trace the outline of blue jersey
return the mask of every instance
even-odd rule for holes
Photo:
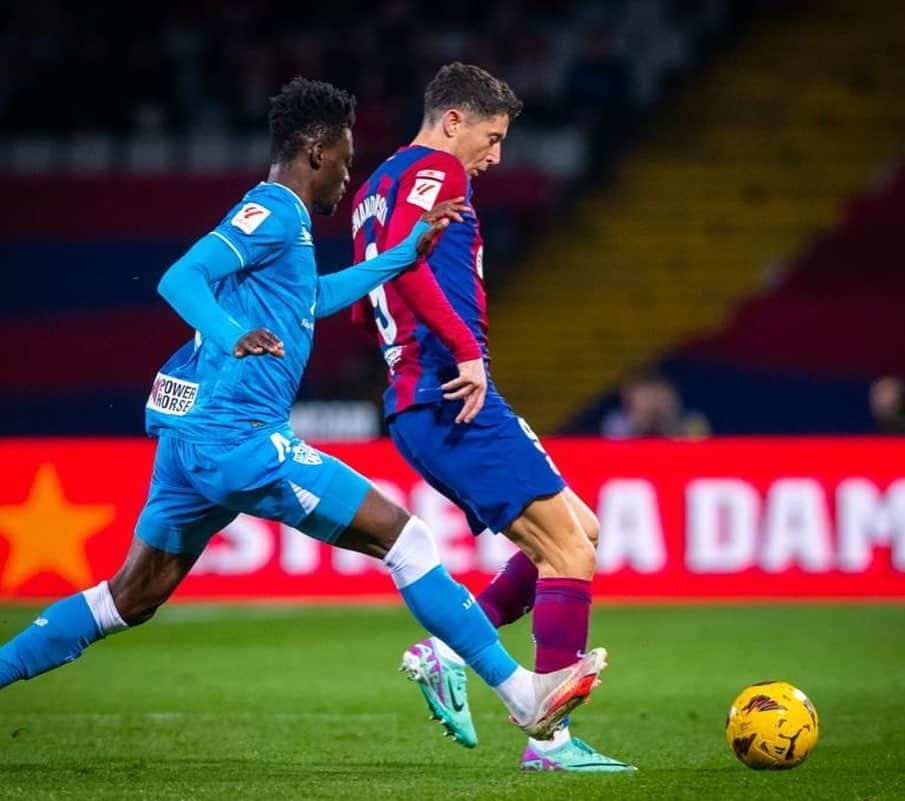
[[[318,284],[310,217],[303,203],[291,189],[276,183],[261,183],[248,192],[209,235],[229,246],[241,268],[216,282],[212,288],[218,304],[238,323],[242,333],[265,326],[284,342],[286,357],[250,356],[237,360],[214,341],[197,334],[165,363],[155,379],[146,408],[146,429],[152,436],[173,436],[190,441],[213,442],[231,441],[259,430],[284,427],[312,348]]]

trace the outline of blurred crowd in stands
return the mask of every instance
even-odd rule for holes
[[[655,101],[666,74],[685,68],[693,60],[697,41],[722,24],[731,4],[728,0],[594,0],[567,4],[506,0],[490,3],[464,0],[451,4],[426,4],[405,0],[370,3],[332,3],[309,7],[272,0],[189,3],[162,2],[137,8],[123,3],[70,4],[57,0],[14,2],[0,35],[0,124],[5,131],[60,131],[176,132],[203,128],[260,129],[268,96],[293,73],[325,79],[356,92],[360,102],[359,135],[396,140],[400,125],[411,131],[418,116],[421,90],[439,64],[455,59],[477,63],[505,77],[526,101],[526,117],[535,123],[597,125],[610,114]]]
[[[871,414],[876,426],[877,433],[889,435],[900,435],[905,434],[905,381],[897,377],[885,376],[876,381],[871,385],[870,402]]]
[[[525,0],[425,4],[408,0],[311,6],[269,0],[178,3],[167,0],[149,5],[32,0],[12,3],[0,17],[0,172],[17,174],[19,207],[45,191],[39,179],[25,196],[29,178],[74,173],[104,182],[110,173],[137,173],[176,182],[183,193],[188,172],[226,174],[242,183],[265,164],[267,98],[294,73],[327,80],[355,92],[359,101],[356,130],[358,172],[408,140],[419,124],[423,88],[440,64],[453,60],[477,63],[506,79],[525,101],[524,115],[507,141],[503,170],[481,190],[483,232],[494,269],[488,280],[500,280],[528,232],[548,223],[571,181],[591,175],[620,121],[648,108],[668,92],[671,81],[704,59],[723,33],[761,7],[752,0],[577,0],[565,4]],[[762,419],[751,419],[750,402],[776,376],[737,372],[733,380],[693,361],[638,370],[584,411],[562,430],[613,437],[698,437],[721,433],[836,431],[836,420],[858,418],[852,430],[905,434],[905,382],[892,376],[876,381],[867,397],[867,380],[819,384],[810,376],[776,394],[800,399],[801,411],[766,409]],[[149,291],[155,276],[190,240],[178,214],[158,212],[154,224],[125,233],[109,210],[73,239],[69,226],[48,232],[48,208],[40,202],[41,222],[23,235],[17,215],[1,214],[0,239],[4,263],[26,265],[0,309],[0,319],[67,312],[73,344],[93,349],[98,310],[129,310],[118,324],[127,331],[140,314],[156,314]],[[9,432],[47,432],[57,420],[61,430],[131,434],[137,415],[116,414],[103,378],[86,378],[75,388],[66,382],[34,388],[28,405],[0,392],[0,417],[10,419]],[[323,325],[318,339],[323,364],[312,363],[310,400],[371,396],[361,387],[383,388],[382,367],[371,351]],[[346,225],[320,223],[319,263],[330,270],[348,261]],[[117,408],[139,409],[146,389],[143,374],[122,384]],[[839,413],[810,423],[825,386],[837,394]],[[359,435],[380,425],[357,406],[342,425]],[[81,268],[90,269],[98,284],[87,303],[74,288]],[[210,207],[220,209],[222,186],[212,182]],[[68,417],[57,412],[61,395],[70,397]],[[56,217],[84,219],[57,204]],[[192,137],[201,144],[189,157],[184,142]],[[313,415],[319,422],[331,416],[321,404]],[[130,264],[130,281],[120,280],[121,264]],[[897,370],[896,364],[884,364],[869,375]],[[158,363],[148,345],[147,370]],[[72,196],[93,208],[81,190]],[[790,429],[776,427],[787,418],[795,420]],[[163,216],[181,224],[167,229]],[[733,417],[733,405],[749,411]],[[228,139],[218,154],[217,137]],[[84,403],[70,402],[80,392]]]
[[[603,416],[600,428],[601,435],[608,438],[619,439],[661,437],[698,438],[710,435],[710,426],[706,418],[700,413],[686,410],[675,386],[665,377],[653,369],[644,369],[633,373],[623,383],[619,391],[620,405]]]

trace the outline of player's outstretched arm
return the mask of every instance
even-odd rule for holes
[[[227,244],[215,235],[207,235],[198,241],[164,273],[157,287],[159,293],[188,324],[201,332],[202,338],[213,341],[227,353],[232,353],[235,346],[247,331],[219,305],[211,289],[213,283],[240,269],[241,265]]]
[[[393,278],[413,264],[418,258],[427,254],[437,238],[451,222],[462,222],[461,212],[467,209],[462,196],[438,204],[431,210],[422,215],[407,237],[396,246],[373,258],[332,274],[319,277],[318,282],[316,318],[329,316],[349,306],[388,280]]]
[[[282,342],[272,333],[263,327],[248,332],[218,304],[211,288],[211,284],[240,269],[241,265],[231,248],[216,235],[208,235],[200,240],[181,258],[168,269],[158,284],[158,292],[188,324],[200,331],[202,338],[214,342],[223,350],[239,359],[249,355],[269,354],[280,357],[284,355]]]

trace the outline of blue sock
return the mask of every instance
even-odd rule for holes
[[[414,616],[427,630],[441,639],[461,656],[489,686],[496,687],[515,672],[518,665],[500,643],[498,633],[474,598],[464,586],[455,582],[443,566],[439,564],[423,576],[400,590],[403,599]]]
[[[97,624],[82,593],[78,593],[58,601],[43,611],[31,625],[0,648],[0,688],[20,679],[28,679],[78,658],[85,647],[104,636]]]

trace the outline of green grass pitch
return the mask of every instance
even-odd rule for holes
[[[421,633],[402,608],[364,608],[171,606],[148,626],[95,645],[81,660],[54,673],[0,691],[0,799],[155,799],[263,799],[398,800],[519,799],[695,799],[881,801],[905,798],[905,606],[599,606],[593,619],[592,642],[610,649],[610,666],[592,702],[575,713],[573,731],[609,754],[637,763],[637,775],[520,774],[517,767],[523,741],[490,691],[472,679],[470,694],[481,743],[473,752],[454,745],[429,721],[418,690],[396,671],[400,652]],[[806,764],[790,772],[754,773],[736,761],[724,740],[723,723],[729,701],[747,683],[774,678],[789,680],[809,692],[821,716],[821,741]],[[503,633],[515,656],[531,664],[530,630],[524,621]],[[0,639],[4,640],[31,620],[34,609],[1,608]]]

